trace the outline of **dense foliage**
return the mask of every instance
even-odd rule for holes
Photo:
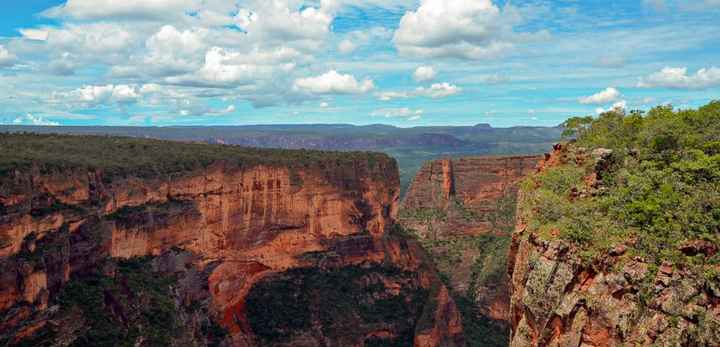
[[[0,176],[5,176],[13,170],[25,170],[35,167],[46,173],[61,173],[76,169],[98,170],[102,172],[104,178],[109,179],[119,176],[127,176],[151,178],[183,173],[203,168],[220,161],[243,168],[250,168],[258,165],[279,166],[290,168],[310,168],[323,169],[329,166],[352,169],[364,162],[371,169],[394,167],[391,159],[383,154],[364,152],[334,152],[299,150],[263,149],[195,143],[183,143],[135,138],[82,135],[24,134],[0,134]],[[382,170],[376,170],[371,173],[377,173]]]
[[[716,276],[711,267],[703,265],[720,263],[720,255],[696,254],[681,251],[690,241],[720,246],[720,102],[715,101],[698,109],[676,110],[669,106],[657,107],[646,113],[636,112],[627,113],[615,111],[605,113],[597,117],[574,118],[567,121],[565,134],[576,139],[563,149],[561,163],[528,180],[524,186],[525,198],[522,207],[530,223],[529,227],[549,237],[559,237],[574,242],[591,258],[600,251],[623,242],[628,243],[634,253],[658,264],[664,260],[695,266],[711,276]],[[598,187],[588,187],[588,176],[594,172],[598,172],[600,183]],[[602,153],[596,149],[609,149],[613,152],[598,165],[596,159]]]
[[[351,341],[379,327],[391,327],[402,335],[387,339],[373,339],[366,341],[366,345],[411,346],[416,326],[421,318],[428,300],[428,290],[412,284],[415,274],[390,267],[373,265],[368,267],[352,266],[330,269],[308,268],[293,269],[281,274],[267,278],[253,287],[247,297],[247,312],[253,332],[262,339],[264,344],[287,342],[291,337],[317,329],[325,336],[335,341]],[[405,282],[398,292],[386,287],[384,279]]]

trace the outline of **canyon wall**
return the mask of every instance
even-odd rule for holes
[[[528,173],[533,172],[541,157],[535,156],[511,156],[507,157],[474,157],[438,160],[426,163],[414,179],[401,207],[400,220],[404,227],[414,232],[431,254],[441,273],[448,277],[454,294],[470,302],[473,307],[463,316],[465,320],[487,319],[491,321],[506,321],[509,317],[509,293],[505,268],[511,232],[515,222],[515,198],[519,183]],[[485,345],[499,345],[506,336],[505,329],[499,329],[497,341],[480,340],[476,342]]]
[[[106,335],[93,329],[101,321],[116,322],[135,346],[150,345],[158,335],[172,345],[196,345],[361,346],[371,343],[424,346],[451,346],[464,344],[459,315],[451,298],[418,244],[394,230],[399,194],[398,170],[394,161],[385,155],[372,155],[347,167],[339,167],[330,162],[313,164],[302,170],[272,165],[237,166],[219,160],[194,171],[159,178],[111,177],[101,170],[70,167],[54,174],[37,168],[20,168],[3,175],[0,201],[0,340],[13,344],[46,339],[62,345]],[[149,330],[158,318],[152,302],[160,302],[165,310],[177,313],[172,320],[182,333]],[[348,312],[329,305],[335,299],[338,305],[350,299]],[[93,308],[82,301],[97,294],[98,302]],[[170,298],[157,294],[168,288],[162,284],[168,278]],[[329,282],[341,284],[346,290],[324,286]],[[108,331],[117,328],[108,322]]]
[[[521,191],[518,223],[513,236],[508,269],[511,280],[511,346],[716,346],[720,340],[720,284],[683,266],[667,261],[656,264],[633,250],[635,240],[627,239],[611,245],[588,261],[588,254],[574,244],[557,237],[563,230],[551,230],[549,235],[536,232],[529,228],[528,222],[538,211],[522,209],[525,192]],[[570,157],[567,145],[557,145],[539,166],[539,172],[561,165],[574,165],[589,161],[594,170],[584,178],[585,186],[571,192],[573,197],[594,196],[602,187],[602,170],[612,158],[610,151],[602,150],[586,153],[580,148]],[[698,259],[714,256],[718,251],[712,243],[699,241],[684,245],[683,252]]]

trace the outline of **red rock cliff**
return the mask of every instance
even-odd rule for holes
[[[509,231],[514,223],[514,203],[518,182],[535,169],[540,157],[536,156],[511,156],[507,157],[473,157],[458,159],[446,159],[429,162],[421,169],[413,181],[401,207],[401,221],[407,228],[415,230],[433,255],[440,269],[450,277],[453,289],[460,294],[467,293],[485,316],[498,320],[508,319],[509,294],[504,273],[505,257],[502,251],[509,243]]]
[[[456,309],[433,269],[427,265],[421,249],[408,240],[388,234],[394,223],[398,207],[399,182],[396,164],[386,157],[377,162],[356,161],[353,167],[334,167],[332,163],[320,163],[304,170],[260,165],[242,168],[219,161],[198,170],[174,178],[142,179],[131,177],[107,179],[101,170],[68,169],[58,174],[44,174],[36,170],[17,170],[2,180],[4,185],[0,199],[0,258],[0,330],[5,338],[19,341],[56,322],[53,312],[54,298],[71,279],[91,270],[105,258],[126,258],[161,255],[180,250],[192,254],[191,266],[207,273],[210,316],[231,334],[226,343],[238,346],[261,345],[247,314],[246,297],[257,284],[296,269],[311,268],[322,270],[358,266],[362,269],[379,264],[410,273],[404,280],[386,274],[377,278],[388,295],[405,287],[422,288],[430,295],[417,308],[424,318],[402,317],[410,320],[416,346],[462,345],[462,334]],[[358,335],[342,345],[361,345],[369,338],[390,338],[402,336],[391,322],[385,325],[357,325]],[[332,335],[314,333],[293,335],[297,345],[332,344]]]
[[[527,216],[535,212],[520,210],[510,252],[509,274],[511,278],[511,346],[716,346],[720,340],[720,286],[666,262],[659,267],[649,263],[640,256],[632,256],[626,244],[618,244],[589,264],[581,258],[581,253],[574,245],[562,240],[543,237],[528,229]],[[546,157],[539,167],[539,172],[568,161],[564,146],[556,145],[554,151]],[[594,173],[585,179],[589,185],[593,185],[597,177]],[[584,160],[603,160],[587,154]],[[717,252],[712,249],[702,250],[698,251]]]

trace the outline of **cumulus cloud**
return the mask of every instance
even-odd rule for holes
[[[411,108],[392,108],[380,109],[376,110],[371,113],[372,116],[379,116],[387,118],[404,118],[410,121],[417,120],[421,118],[425,110],[419,109],[409,109]]]
[[[272,0],[250,1],[252,8],[241,8],[235,17],[235,21],[238,27],[247,32],[248,37],[255,42],[294,44],[296,48],[314,50],[321,47],[330,31],[330,25],[334,18],[332,1],[322,1],[320,7],[306,7],[296,11],[291,5],[294,1]]]
[[[14,119],[13,123],[15,124],[43,126],[59,126],[60,124],[59,122],[51,121],[46,119],[41,116],[37,116],[30,113],[28,113],[24,116],[21,116]]]
[[[620,98],[621,94],[616,88],[610,87],[604,90],[590,96],[580,98],[579,101],[582,104],[597,104],[595,105],[607,104],[616,101]]]
[[[409,56],[455,58],[475,60],[497,57],[512,47],[515,41],[530,38],[532,34],[516,35],[511,28],[520,21],[518,14],[509,5],[504,12],[489,0],[478,0],[474,1],[460,0],[422,0],[419,8],[415,11],[409,11],[402,18],[394,37],[395,45],[401,54]]]
[[[88,85],[65,94],[59,93],[56,95],[62,98],[76,99],[71,101],[75,101],[93,105],[109,104],[114,103],[123,104],[136,103],[141,96],[136,86],[126,85],[115,85],[110,84],[106,85]]]
[[[374,83],[371,79],[366,79],[361,82],[356,79],[353,75],[347,74],[341,74],[334,70],[332,70],[324,74],[316,77],[302,78],[295,80],[294,87],[296,90],[308,92],[314,94],[361,94],[366,93],[374,89]]]
[[[436,71],[433,67],[429,66],[419,66],[415,71],[413,75],[414,79],[418,82],[423,82],[433,80],[437,76],[437,72]]]
[[[144,59],[145,66],[153,67],[159,75],[165,75],[174,74],[191,71],[200,67],[204,56],[206,46],[205,39],[208,33],[206,29],[198,28],[180,31],[171,25],[165,25],[156,33],[147,39],[146,44],[149,53]]]
[[[666,67],[660,71],[652,74],[646,77],[641,78],[637,87],[646,88],[654,88],[658,87],[682,89],[704,89],[717,86],[720,86],[720,68],[713,67],[700,69],[694,74],[688,75],[688,70],[685,66],[680,68]]]
[[[10,53],[8,49],[7,49],[2,45],[0,45],[0,67],[7,67],[15,65],[17,62],[17,58],[14,54]]]

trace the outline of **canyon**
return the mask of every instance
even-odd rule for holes
[[[402,234],[395,222],[399,198],[399,176],[396,162],[384,154],[346,154],[342,163],[321,153],[285,152],[312,157],[299,165],[281,165],[263,158],[251,164],[229,159],[195,163],[194,169],[144,175],[111,173],[109,169],[63,161],[61,169],[37,160],[3,171],[0,195],[0,269],[0,339],[10,344],[29,345],[87,343],[145,345],[317,346],[361,346],[366,345],[463,346],[461,319],[452,298],[419,244]],[[130,145],[114,138],[110,158],[126,155],[121,149],[141,147],[146,154],[164,146],[194,151],[223,151],[224,146],[142,140]],[[63,141],[55,146],[83,151],[88,141],[111,141],[106,138],[64,136],[39,139],[44,142]],[[260,158],[277,153],[267,151]],[[157,161],[171,160],[158,155]]]
[[[463,318],[466,336],[470,340],[468,345],[507,345],[510,300],[509,279],[506,275],[506,263],[512,231],[515,224],[515,203],[520,181],[528,174],[534,171],[542,156],[493,156],[444,159],[427,162],[413,180],[402,204],[399,221],[407,229],[412,231],[432,256],[442,276],[447,278],[451,290],[460,303],[466,303]],[[485,326],[474,333],[467,328],[477,323]]]

